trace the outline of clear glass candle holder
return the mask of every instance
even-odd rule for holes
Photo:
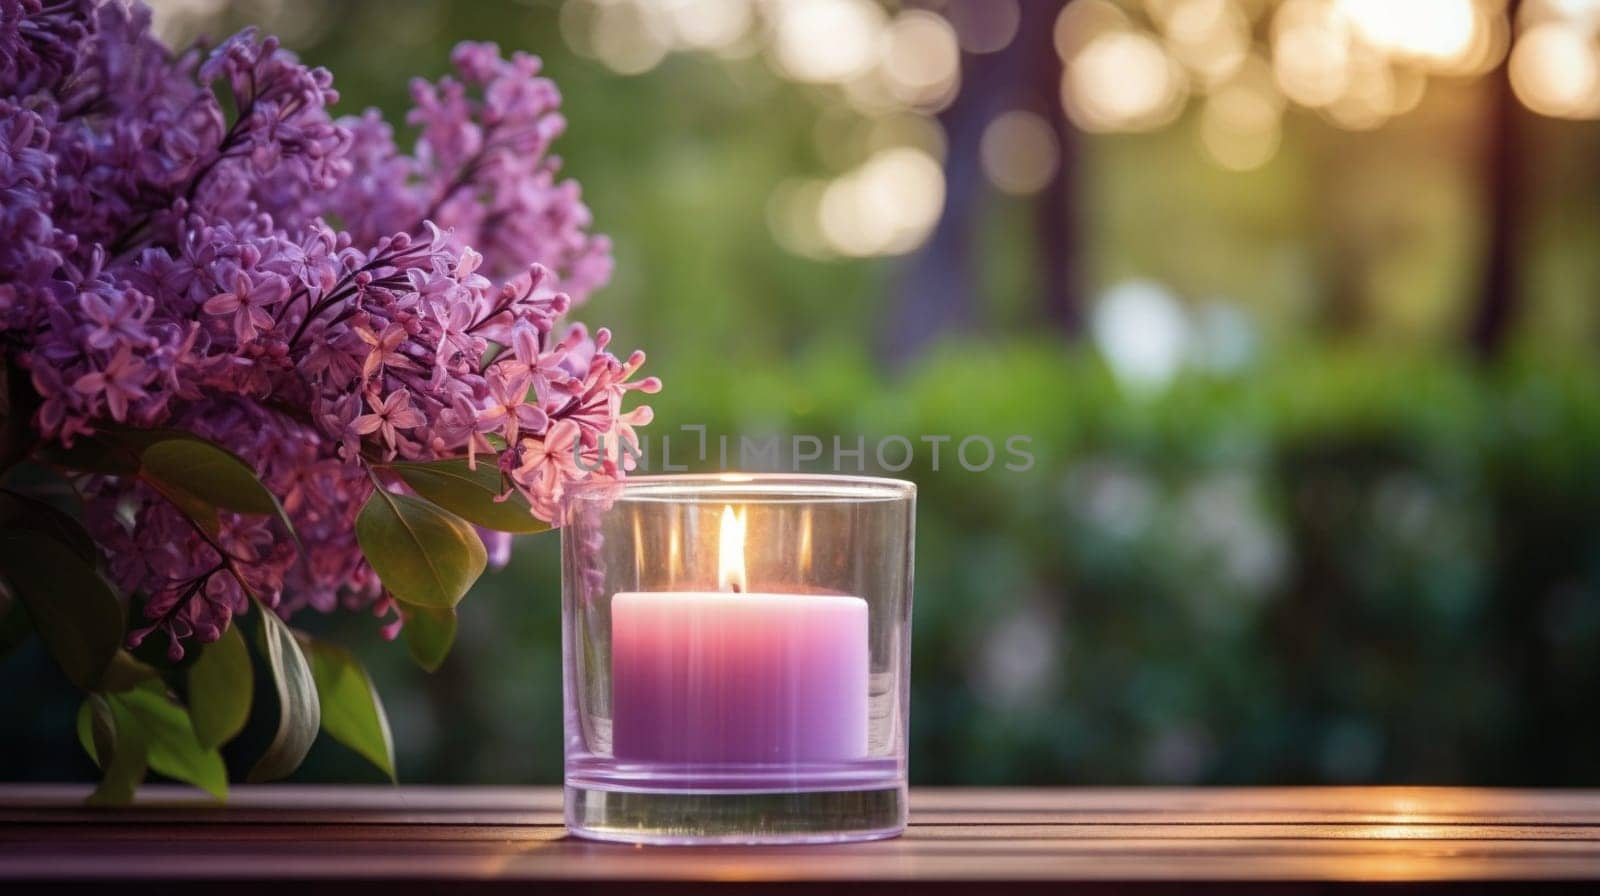
[[[645,476],[572,488],[563,500],[563,627],[567,826],[579,836],[639,843],[758,843],[827,842],[892,837],[905,827],[915,485],[863,476]]]

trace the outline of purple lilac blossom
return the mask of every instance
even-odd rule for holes
[[[561,492],[574,481],[626,475],[604,444],[634,443],[650,409],[622,410],[626,393],[657,391],[655,378],[636,379],[643,353],[620,359],[607,351],[610,333],[563,322],[563,315],[609,279],[610,242],[589,232],[590,213],[548,149],[564,128],[558,91],[525,53],[504,58],[493,44],[464,43],[453,52],[454,77],[412,83],[416,145],[404,153],[377,111],[334,120],[328,110],[338,97],[327,70],[304,66],[273,39],[246,29],[208,52],[171,53],[151,35],[149,9],[112,0],[0,0],[0,345],[40,395],[35,427],[43,439],[67,445],[110,424],[185,429],[238,453],[282,502],[300,536],[299,545],[265,518],[223,512],[221,533],[209,537],[151,488],[129,477],[84,475],[85,518],[121,588],[145,596],[146,624],[130,634],[133,644],[161,631],[176,659],[186,639],[214,640],[249,603],[245,586],[285,617],[303,606],[370,610],[398,632],[399,614],[357,546],[353,521],[378,480],[398,490],[382,463],[460,457],[497,459],[506,488],[525,495],[537,516],[556,524]],[[497,532],[485,540],[504,563],[507,540]]]

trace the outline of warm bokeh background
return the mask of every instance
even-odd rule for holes
[[[541,55],[565,93],[570,129],[557,147],[617,250],[618,276],[580,315],[615,326],[622,348],[644,347],[668,387],[657,399],[656,437],[689,423],[727,434],[904,435],[1029,435],[1039,463],[1029,472],[972,472],[923,452],[906,474],[921,485],[911,772],[917,783],[1356,782],[1600,785],[1600,149],[1600,2],[1592,0],[1253,0],[569,0],[542,2],[165,0],[158,21],[175,43],[257,22],[335,73],[347,112],[375,104],[401,120],[411,74],[439,75],[456,40],[489,39]],[[560,779],[559,578],[554,535],[524,540],[509,570],[486,578],[464,604],[458,648],[437,675],[420,673],[363,618],[296,620],[356,642],[386,700],[407,782],[554,783]],[[36,682],[5,695],[7,775],[90,777],[70,733],[76,702],[34,642],[5,667]],[[298,778],[374,780],[378,774],[324,738]],[[264,724],[229,750],[259,750]]]

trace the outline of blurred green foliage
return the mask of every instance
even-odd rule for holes
[[[1046,344],[944,354],[890,386],[869,367],[838,356],[817,358],[799,372],[746,378],[722,391],[675,397],[664,419],[706,421],[712,432],[763,431],[777,408],[797,433],[889,434],[1030,435],[1038,462],[1031,472],[967,472],[946,455],[937,473],[925,451],[905,474],[920,486],[914,661],[913,774],[920,781],[971,783],[1181,781],[1233,782],[1344,781],[1591,783],[1600,779],[1587,712],[1600,692],[1600,381],[1592,365],[1513,365],[1487,374],[1446,356],[1405,356],[1357,350],[1307,350],[1228,378],[1189,375],[1160,396],[1128,396],[1093,357]]]
[[[1093,356],[1046,343],[940,354],[892,384],[858,354],[827,352],[787,370],[755,370],[715,387],[660,396],[661,421],[705,423],[710,433],[841,433],[847,445],[892,434],[1031,436],[1035,468],[968,472],[945,451],[937,473],[926,449],[903,475],[920,483],[913,702],[913,778],[933,783],[1352,782],[1600,783],[1592,707],[1600,695],[1600,372],[1590,365],[1514,364],[1486,373],[1445,355],[1404,357],[1368,351],[1302,351],[1234,377],[1186,376],[1162,396],[1130,397]],[[512,569],[486,580],[465,606],[461,647],[436,677],[424,681],[390,650],[379,676],[392,705],[404,774],[415,780],[557,781],[559,774],[558,573],[553,538],[525,539]]]
[[[1045,343],[941,354],[891,386],[858,355],[819,355],[788,371],[755,371],[718,387],[661,396],[664,420],[707,424],[710,434],[786,432],[862,435],[1029,435],[1034,469],[967,472],[946,452],[936,473],[925,450],[904,474],[920,483],[912,728],[914,780],[939,783],[1358,782],[1600,784],[1599,725],[1589,710],[1600,698],[1600,375],[1589,365],[1513,364],[1488,373],[1448,357],[1306,350],[1235,377],[1186,376],[1163,395],[1129,396],[1094,357]],[[524,538],[510,569],[486,578],[463,605],[458,648],[435,675],[423,674],[360,617],[305,618],[308,627],[355,639],[389,705],[403,781],[552,783],[560,779],[559,571],[555,535]],[[72,702],[34,646],[9,662],[41,671],[38,693],[10,696],[33,739],[61,730],[42,716]],[[339,746],[320,742],[301,777],[366,780],[375,774]],[[69,774],[78,766],[65,746],[26,740],[11,744],[41,771]],[[260,749],[248,731],[237,750]]]

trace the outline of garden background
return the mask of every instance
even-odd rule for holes
[[[911,769],[914,782],[943,784],[1356,783],[1600,784],[1600,215],[1600,3],[1578,0],[1283,0],[952,0],[880,4],[861,0],[572,0],[537,2],[170,0],[156,5],[162,32],[179,44],[255,22],[336,75],[347,113],[375,104],[397,121],[408,104],[407,74],[440,75],[455,41],[485,38],[539,55],[565,95],[569,130],[556,146],[616,249],[617,277],[578,316],[615,323],[620,346],[644,346],[663,381],[650,441],[673,437],[673,460],[701,470],[686,423],[718,436],[806,434],[852,446],[899,434],[919,449],[904,475],[920,484]],[[297,618],[355,645],[385,698],[404,782],[535,784],[561,779],[558,536],[522,538],[509,569],[486,577],[463,604],[458,647],[433,676],[382,644],[371,618]],[[90,779],[95,771],[72,737],[77,701],[36,640],[1,664],[5,778]],[[968,471],[945,446],[937,472],[923,435],[1030,437],[1032,469]],[[322,738],[296,780],[379,780],[356,755]],[[232,753],[255,755],[271,732],[261,705]]]

